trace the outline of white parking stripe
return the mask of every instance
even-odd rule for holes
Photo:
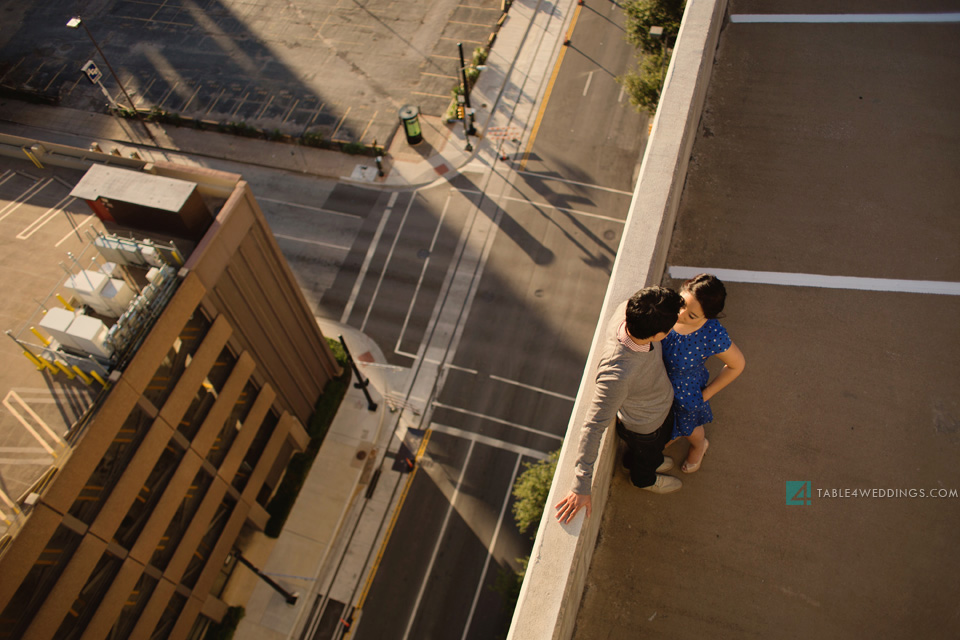
[[[945,295],[960,295],[960,283],[940,281],[905,280],[794,273],[720,269],[701,267],[671,266],[668,271],[671,278],[686,279],[701,273],[711,273],[721,280],[731,282],[806,287],[892,292]]]
[[[900,14],[868,13],[866,14],[735,14],[730,16],[731,23],[929,23],[960,22],[960,13],[908,13]]]

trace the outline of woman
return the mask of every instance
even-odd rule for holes
[[[725,288],[720,280],[710,274],[700,274],[684,283],[679,293],[686,302],[673,329],[662,342],[664,363],[675,392],[674,409],[676,420],[673,432],[673,440],[686,436],[691,445],[686,460],[680,469],[685,473],[692,473],[698,470],[709,445],[703,425],[713,420],[709,400],[741,374],[746,360],[717,319],[723,309],[726,295]],[[725,365],[719,374],[708,385],[709,375],[705,365],[706,360],[715,354]]]

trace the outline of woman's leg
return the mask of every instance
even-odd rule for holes
[[[685,466],[698,465],[702,459],[706,449],[705,429],[702,425],[695,428],[691,434],[687,438],[691,445],[686,459]]]

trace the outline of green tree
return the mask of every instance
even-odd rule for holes
[[[663,84],[666,65],[666,61],[660,53],[642,57],[638,62],[635,71],[631,71],[617,79],[628,95],[631,103],[640,111],[645,111],[652,115],[656,112]]]
[[[524,464],[525,469],[515,481],[512,492],[515,499],[512,509],[516,525],[521,533],[526,533],[531,526],[538,524],[542,516],[545,505],[556,469],[559,451],[555,451],[543,460]]]
[[[685,4],[685,0],[630,0],[623,6],[627,18],[626,37],[629,42],[643,52],[651,54],[663,51],[665,39],[675,40],[680,28]],[[660,26],[664,28],[663,36],[658,38],[650,35],[649,31],[651,26]]]

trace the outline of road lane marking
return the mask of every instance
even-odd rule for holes
[[[478,370],[468,368],[448,363],[448,364],[444,365],[445,368],[451,369],[468,373],[475,375],[479,373]]]
[[[960,13],[867,13],[865,14],[734,14],[730,16],[731,23],[945,23],[960,22]]]
[[[535,177],[549,181],[555,181],[582,187],[596,189],[633,197],[633,192],[610,188],[594,184],[580,182],[561,178],[545,174],[521,170],[517,170],[516,173]]]
[[[402,217],[400,223],[390,247],[373,293],[360,327],[360,331],[364,332],[384,279],[402,233],[409,214],[418,195],[418,189],[410,199]],[[371,249],[374,249],[372,244]]]
[[[296,208],[301,208],[335,216],[347,217],[355,219],[362,219],[363,216],[334,211],[310,205],[297,203],[257,196],[256,201],[268,202]]]
[[[670,277],[677,279],[687,279],[701,273],[711,273],[721,280],[730,282],[838,289],[944,295],[960,295],[960,283],[955,282],[937,281],[906,280],[795,273],[720,269],[701,267],[671,266],[669,270]]]
[[[587,96],[590,85],[595,71],[590,71],[587,76],[587,79],[582,94],[584,97]]]
[[[462,485],[466,470],[469,465],[476,442],[471,441],[452,496],[450,501],[428,565],[422,579],[419,591],[412,609],[410,616],[403,638],[405,640],[409,638],[424,595],[427,583],[431,575],[446,531]]]
[[[549,453],[531,448],[518,445],[502,440],[450,426],[444,425],[437,423],[431,423],[430,428],[432,431],[459,438],[476,442],[499,449],[509,451],[516,454],[541,460],[545,459],[549,457]]]
[[[489,376],[491,379],[506,383],[547,395],[559,398],[573,402],[577,398],[564,394],[558,393],[541,388],[511,380],[491,374]]]
[[[562,207],[558,207],[546,202],[537,202],[524,198],[519,198],[511,196],[499,196],[498,201],[504,200],[525,203],[538,208],[547,208],[567,213],[574,215],[598,219],[619,224],[625,224],[625,220],[593,213]]]
[[[490,542],[480,578],[478,582],[473,601],[462,633],[461,640],[466,640],[478,602],[479,598],[484,587],[484,583],[489,567],[490,562],[503,526],[503,522],[508,504],[509,504],[513,486],[519,471],[522,456],[518,456],[512,474],[506,495],[503,501],[494,534]]]
[[[338,245],[312,240],[290,236],[282,234],[274,233],[273,235],[278,238],[298,242],[311,244],[335,249],[340,250],[349,251],[351,247]]]
[[[529,137],[526,150],[524,151],[522,159],[519,165],[520,170],[525,169],[533,148],[534,143],[555,83],[559,73],[565,54],[569,47],[564,44],[560,49],[553,71],[547,85],[542,101]],[[566,38],[569,39],[572,35],[573,31],[581,10],[582,6],[578,4],[574,12]]]
[[[345,308],[340,320],[341,323],[346,324],[351,313],[368,269],[374,255],[387,222],[391,214],[399,192],[393,192],[378,226],[367,252]]]
[[[539,435],[545,437],[557,440],[562,442],[564,437],[532,428],[527,426],[475,412],[434,401],[432,405],[439,408],[445,409],[479,418]]]

